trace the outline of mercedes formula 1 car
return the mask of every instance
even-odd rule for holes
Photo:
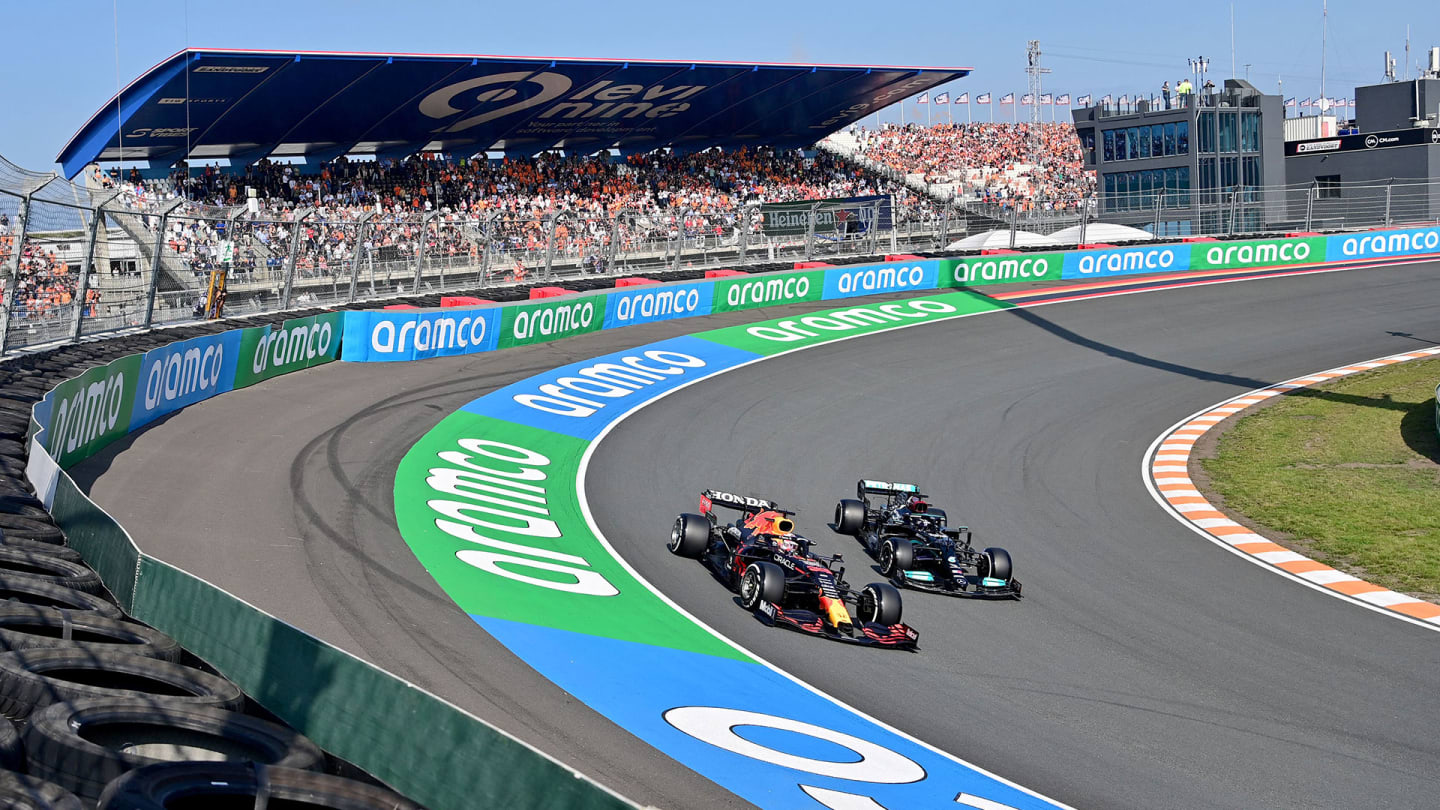
[[[981,551],[973,547],[973,535],[967,527],[948,527],[946,511],[929,506],[916,484],[863,480],[857,483],[857,499],[842,499],[836,506],[834,527],[837,532],[857,537],[879,565],[882,574],[901,586],[959,597],[1020,599],[1022,584],[1013,578],[1010,554],[1001,547],[989,547]]]
[[[919,632],[901,622],[902,604],[899,591],[888,583],[873,583],[856,592],[845,580],[842,555],[825,556],[812,552],[810,540],[794,532],[793,513],[768,500],[707,489],[700,498],[699,514],[681,514],[676,518],[667,547],[673,554],[702,561],[717,578],[739,594],[741,604],[768,624],[782,626],[844,642],[915,650]],[[716,510],[723,507],[740,513],[735,521],[723,524]]]

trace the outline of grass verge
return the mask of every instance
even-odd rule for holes
[[[1436,434],[1434,389],[1440,381],[1440,357],[1384,367],[1293,392],[1242,417],[1200,454],[1197,481],[1210,490],[1214,501],[1275,541],[1305,555],[1384,587],[1431,601],[1440,601],[1440,440]]]

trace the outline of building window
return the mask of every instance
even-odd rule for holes
[[[1224,189],[1232,189],[1239,184],[1239,173],[1238,158],[1232,157],[1222,157],[1220,160],[1220,187]]]
[[[1159,157],[1164,155],[1164,141],[1163,137],[1164,129],[1163,125],[1158,124],[1150,127],[1151,150],[1152,156]]]
[[[1183,166],[1178,168],[1177,173],[1177,189],[1179,193],[1178,200],[1179,207],[1189,207],[1190,203],[1190,191],[1191,185],[1190,166]]]
[[[1252,112],[1241,112],[1241,149],[1245,152],[1260,152],[1260,117],[1258,113]]]
[[[1115,134],[1113,130],[1106,130],[1103,134],[1104,143],[1103,144],[1103,155],[1104,161],[1109,162],[1115,160]]]
[[[1082,129],[1078,133],[1085,156],[1084,160],[1092,165],[1095,161],[1095,133],[1094,129]]]
[[[1137,132],[1137,137],[1139,149],[1139,157],[1143,159],[1152,157],[1151,146],[1151,139],[1149,136],[1149,127],[1140,127]]]
[[[1242,180],[1246,188],[1245,197],[1246,201],[1251,202],[1259,201],[1260,197],[1259,188],[1261,184],[1260,158],[1256,156],[1247,156],[1242,158]]]
[[[1197,135],[1199,152],[1209,154],[1215,152],[1215,112],[1200,112],[1198,119],[1198,130]]]
[[[1317,198],[1322,199],[1339,199],[1341,196],[1341,190],[1340,185],[1341,179],[1340,175],[1330,175],[1326,176],[1318,176],[1315,178],[1317,186]]]
[[[1239,151],[1236,130],[1236,116],[1228,111],[1219,115],[1218,122],[1218,137],[1219,151],[1223,153],[1233,153]]]
[[[1116,174],[1104,174],[1104,192],[1107,203],[1107,208],[1112,211],[1117,210],[1116,189]],[[1105,135],[1107,142],[1111,140],[1111,132],[1107,131]]]
[[[1172,156],[1176,154],[1176,125],[1173,123],[1164,124],[1164,145],[1165,147],[1164,154],[1168,156]]]
[[[1181,121],[1176,124],[1177,129],[1176,142],[1176,154],[1181,155],[1187,155],[1189,152],[1189,121]]]
[[[1139,149],[1139,129],[1133,127],[1128,129],[1127,141],[1129,157],[1131,160],[1140,158]]]

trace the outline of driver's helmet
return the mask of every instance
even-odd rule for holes
[[[917,495],[909,498],[906,505],[910,512],[918,514],[924,514],[928,512],[928,503]]]
[[[799,549],[799,544],[795,534],[794,522],[787,516],[780,512],[768,510],[755,514],[748,523],[759,534],[769,537],[780,550],[789,553],[796,553]]]

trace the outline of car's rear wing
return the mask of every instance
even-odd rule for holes
[[[717,506],[730,508],[748,513],[757,513],[763,511],[773,511],[792,516],[796,513],[792,511],[783,509],[774,502],[769,500],[752,496],[742,496],[718,490],[709,489],[703,492],[700,500],[699,509],[702,514],[710,514],[713,508]]]
[[[862,479],[857,484],[857,496],[863,500],[867,494],[879,494],[888,495],[898,494],[913,495],[921,495],[918,485],[909,483],[895,482],[888,482],[876,480]]]

